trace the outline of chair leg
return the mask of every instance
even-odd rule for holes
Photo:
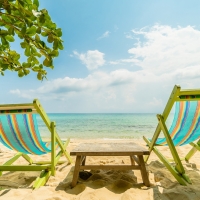
[[[34,186],[33,184],[33,189],[37,189],[42,186],[45,185],[45,184],[51,175],[51,171],[42,171],[42,174],[41,172],[40,177],[38,177],[35,181]]]
[[[176,165],[175,168],[180,174],[185,174],[185,171],[180,159],[176,149],[171,138],[165,123],[163,119],[162,115],[157,115],[157,117],[159,121],[159,123],[161,127],[161,129],[163,132],[170,150]]]
[[[188,153],[185,157],[185,160],[188,161],[189,161],[189,160],[197,151],[198,149],[200,152],[200,143],[199,145],[200,141],[200,140],[196,143],[198,144],[192,143],[194,142],[190,143],[191,147],[192,145],[193,147]]]
[[[55,133],[56,137],[56,141],[58,144],[64,155],[68,160],[70,164],[74,162],[73,161],[69,154],[66,150],[66,148],[69,143],[70,139],[67,140],[63,146],[63,144],[58,135],[56,134],[58,133]]]
[[[22,157],[28,162],[29,162],[30,165],[33,164],[33,160],[26,154],[22,154]]]

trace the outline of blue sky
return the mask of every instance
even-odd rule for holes
[[[200,1],[196,0],[187,1],[183,0],[148,0],[144,1],[134,0],[115,1],[105,0],[61,0],[57,1],[49,0],[40,0],[40,9],[47,8],[52,19],[63,30],[64,50],[60,52],[60,56],[54,60],[55,66],[54,70],[48,70],[47,80],[41,82],[36,79],[36,74],[32,73],[26,77],[18,78],[17,74],[13,72],[6,72],[4,77],[0,77],[1,90],[0,91],[0,103],[7,103],[30,102],[35,98],[38,98],[47,112],[86,113],[113,113],[117,112],[126,113],[136,113],[140,112],[145,113],[152,113],[162,112],[172,89],[175,84],[179,84],[183,88],[199,88],[200,80],[200,22],[199,17]],[[22,52],[19,46],[16,43],[11,46],[20,52]]]

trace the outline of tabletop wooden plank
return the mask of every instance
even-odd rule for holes
[[[104,156],[117,155],[121,156],[126,155],[149,155],[149,151],[143,147],[135,143],[131,142],[128,142],[124,143],[82,143],[80,144],[74,149],[70,152],[70,155],[83,155]]]

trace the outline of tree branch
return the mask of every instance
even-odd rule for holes
[[[16,18],[20,21],[24,23],[25,23],[22,19],[18,17],[11,14],[0,12],[0,15],[5,15],[10,16],[14,18]]]

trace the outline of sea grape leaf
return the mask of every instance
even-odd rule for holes
[[[44,67],[54,68],[53,58],[59,56],[59,51],[63,49],[63,42],[61,38],[62,34],[61,28],[57,28],[57,25],[51,19],[47,10],[43,9],[39,10],[39,0],[0,0],[0,13],[1,11],[0,20],[0,39],[0,73],[4,76],[4,71],[9,70],[17,72],[19,77],[22,77],[29,74],[31,71],[37,73],[37,79],[42,80],[46,77],[47,73]],[[22,49],[24,49],[24,53],[28,60],[24,62],[24,57],[20,56],[21,52],[19,53],[11,49],[10,43],[15,42],[16,36],[21,40],[19,43]],[[26,70],[23,70],[25,66]]]

